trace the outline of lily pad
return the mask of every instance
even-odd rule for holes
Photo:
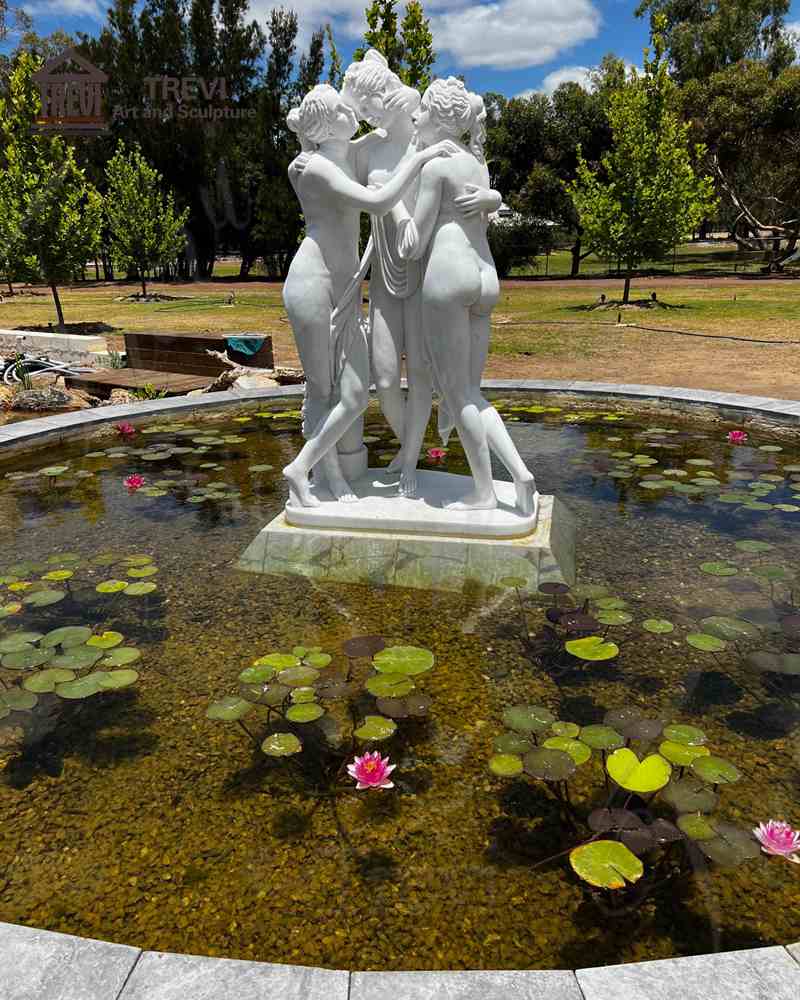
[[[366,741],[381,741],[390,737],[395,733],[397,726],[393,720],[376,715],[370,715],[365,717],[363,724],[354,731],[354,734],[358,739]]]
[[[80,700],[94,695],[100,692],[99,677],[98,673],[92,673],[80,678],[62,683],[57,684],[55,688],[55,693],[60,697],[69,700]]]
[[[533,747],[531,742],[522,735],[515,732],[507,732],[495,738],[493,746],[496,753],[503,755],[522,755]]]
[[[597,607],[603,610],[622,610],[628,607],[628,602],[621,598],[608,596],[610,597],[598,597],[594,602]]]
[[[8,708],[13,711],[29,711],[35,707],[38,701],[38,697],[34,692],[17,687],[13,687],[0,692],[0,701]]]
[[[156,584],[151,582],[138,582],[129,584],[126,586],[123,592],[125,596],[134,597],[144,596],[157,590]]]
[[[673,778],[661,793],[661,799],[667,803],[678,812],[697,812],[710,813],[715,809],[718,803],[719,797],[712,789],[692,776],[687,776],[680,779]]]
[[[610,726],[597,724],[584,727],[580,729],[580,738],[583,743],[596,750],[613,750],[623,746],[625,741],[623,736],[616,730]]]
[[[711,755],[695,759],[691,765],[692,770],[697,777],[709,784],[713,785],[735,783],[741,776],[737,768],[731,763],[723,758]]]
[[[707,739],[705,733],[699,728],[689,725],[674,723],[664,727],[664,735],[665,739],[681,744],[694,747],[704,745]]]
[[[592,662],[609,660],[617,656],[619,652],[619,646],[599,636],[592,636],[568,641],[564,644],[566,651],[576,658]]]
[[[702,756],[706,756],[710,754],[710,750],[704,746],[696,746],[688,745],[670,740],[664,740],[659,747],[659,753],[672,764],[676,766],[683,767],[691,765],[692,761],[698,757]]]
[[[576,771],[576,764],[570,755],[561,750],[536,747],[526,753],[523,758],[524,771],[531,776],[541,780],[557,782],[566,780]]]
[[[759,857],[760,849],[749,830],[745,830],[729,823],[720,821],[715,823],[717,836],[713,839],[699,842],[698,846],[707,858],[722,867],[733,867],[745,861]]]
[[[597,615],[597,621],[603,624],[611,626],[628,624],[633,620],[633,616],[626,612],[617,610],[601,611]]]
[[[31,647],[30,648],[15,652],[8,653],[3,656],[1,661],[3,668],[13,670],[27,670],[34,669],[50,661],[54,654],[52,650],[46,649],[42,650]]]
[[[609,840],[598,840],[572,849],[569,856],[571,867],[581,879],[593,886],[608,889],[623,889],[627,883],[633,884],[641,878],[644,870],[642,862],[621,842]]]
[[[272,653],[261,657],[254,661],[253,666],[259,666],[263,665],[272,667],[277,670],[281,670],[293,667],[299,667],[301,662],[299,658],[291,654],[277,653]]]
[[[54,657],[49,666],[78,671],[94,666],[103,656],[103,650],[84,646],[66,648],[63,653]]]
[[[756,566],[752,569],[753,574],[768,580],[783,580],[792,578],[797,574],[786,567],[777,565]]]
[[[261,747],[262,751],[268,756],[279,757],[289,756],[297,753],[302,750],[302,744],[298,737],[291,733],[273,733],[262,742]]]
[[[263,684],[268,682],[274,677],[276,670],[272,667],[264,664],[257,666],[252,666],[245,669],[239,674],[239,681],[245,684]]]
[[[54,630],[46,634],[39,644],[44,648],[54,648],[59,645],[65,650],[71,647],[84,645],[92,635],[92,629],[85,626],[65,626]]]
[[[223,721],[236,721],[247,715],[252,709],[252,703],[238,696],[228,695],[217,701],[211,703],[206,712],[208,719]]]
[[[760,633],[758,628],[749,622],[731,617],[719,615],[702,618],[700,623],[703,632],[724,640],[736,641],[742,639],[757,637]]]
[[[22,637],[26,633],[20,633],[19,636],[8,636],[0,640],[0,654],[7,654],[33,650],[32,642]]]
[[[111,650],[107,656],[103,659],[103,666],[116,667],[122,667],[138,661],[141,657],[141,651],[133,647],[126,647],[122,646]]]
[[[315,688],[311,687],[291,688],[290,697],[292,704],[304,704],[313,702],[317,700],[317,693]]]
[[[551,731],[557,736],[562,736],[574,739],[577,738],[580,732],[580,727],[575,723],[556,720],[551,726]]]
[[[112,579],[100,583],[95,588],[98,593],[105,594],[109,594],[118,593],[126,589],[128,585],[127,581],[123,581]]]
[[[544,741],[543,746],[547,749],[560,750],[568,754],[573,760],[575,764],[579,766],[589,760],[591,756],[591,748],[581,741],[564,736],[554,736]]]
[[[667,634],[674,631],[674,627],[673,623],[665,619],[647,619],[642,622],[642,628],[651,633],[656,634]]]
[[[691,633],[686,636],[686,642],[693,647],[704,652],[719,652],[725,649],[727,645],[725,641],[715,636],[704,633]]]
[[[98,671],[98,683],[101,689],[106,690],[116,690],[131,686],[138,680],[139,675],[137,671],[133,669],[115,669],[108,671]]]
[[[381,673],[403,674],[407,676],[416,676],[432,669],[434,662],[433,653],[426,649],[412,646],[390,646],[373,656],[373,667]]]
[[[24,679],[22,687],[26,690],[37,694],[53,692],[57,684],[66,682],[74,679],[75,675],[72,670],[60,668],[47,668],[28,676]]]
[[[621,787],[629,791],[641,794],[650,794],[661,789],[669,782],[672,770],[671,764],[658,754],[650,754],[641,761],[632,750],[623,747],[613,752],[606,761],[606,768],[611,778]]]
[[[143,579],[154,575],[158,573],[158,567],[151,565],[139,567],[133,567],[128,570],[128,576],[135,579]]]
[[[391,673],[373,675],[367,679],[364,686],[369,693],[376,697],[403,697],[411,692],[415,686],[411,678],[404,674]]]
[[[497,753],[490,758],[489,763],[489,768],[496,776],[507,778],[516,776],[522,773],[523,769],[523,764],[521,756],[511,753]]]
[[[700,564],[701,571],[709,575],[723,577],[733,576],[738,574],[739,570],[736,566],[720,561],[711,561]]]
[[[737,540],[735,545],[738,550],[750,553],[760,553],[768,551],[774,548],[774,544],[763,541],[750,539]]]
[[[332,658],[329,654],[321,652],[308,652],[303,659],[303,663],[316,669],[322,669],[326,667],[332,662]]]
[[[25,605],[39,608],[53,605],[60,602],[68,595],[63,591],[46,589],[33,592],[26,594],[22,599]]]
[[[312,667],[300,665],[301,666],[290,667],[279,672],[278,677],[279,682],[290,687],[304,687],[313,684],[319,677],[319,671]]]
[[[325,711],[316,701],[292,705],[286,712],[286,720],[296,723],[307,723],[315,721],[325,714]]]
[[[695,841],[700,841],[709,840],[716,837],[717,833],[715,828],[707,817],[700,813],[691,813],[678,816],[676,823],[678,827],[686,836]]]
[[[101,634],[91,636],[86,643],[87,647],[105,650],[109,650],[118,646],[124,641],[124,637],[121,633],[114,631],[107,631]]]
[[[757,651],[749,654],[746,659],[749,666],[761,671],[795,676],[800,674],[800,653],[778,653],[766,651]]]
[[[555,716],[547,709],[541,706],[533,705],[517,705],[505,710],[503,714],[503,722],[506,727],[519,733],[529,734],[542,732],[550,726],[555,720]]]

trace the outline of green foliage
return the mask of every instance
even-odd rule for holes
[[[364,12],[368,27],[364,37],[364,46],[357,48],[354,54],[354,60],[361,60],[368,48],[376,49],[386,56],[389,66],[408,85],[424,92],[431,80],[430,70],[436,59],[429,19],[425,17],[422,3],[418,0],[408,0],[402,21],[398,26],[397,0],[373,0]]]
[[[115,154],[106,166],[108,189],[105,201],[105,213],[108,229],[111,256],[115,264],[128,271],[135,269],[140,276],[143,294],[146,294],[145,272],[163,266],[177,257],[185,249],[186,241],[183,229],[188,217],[189,209],[177,214],[172,193],[162,191],[163,176],[146,161],[139,145],[127,152],[124,143],[120,140]]]
[[[167,389],[157,389],[152,383],[148,383],[138,389],[131,390],[131,395],[134,399],[142,401],[162,399],[166,397],[167,393]]]
[[[344,71],[339,53],[334,38],[331,24],[327,23],[325,27],[325,34],[329,50],[329,66],[327,82],[337,90],[341,88],[344,76]]]
[[[585,232],[587,244],[601,255],[622,261],[626,274],[624,302],[628,301],[631,272],[644,260],[663,260],[676,244],[688,238],[702,219],[710,214],[716,202],[711,178],[696,176],[688,139],[689,126],[681,122],[674,108],[674,86],[669,79],[661,38],[656,34],[654,56],[645,51],[645,74],[611,95],[609,113],[614,147],[602,157],[600,168],[592,167],[579,153],[578,176],[568,187]],[[701,159],[704,150],[696,147],[694,156]]]
[[[499,278],[507,278],[514,267],[533,264],[535,256],[550,247],[550,236],[548,228],[538,220],[519,217],[515,219],[491,221],[487,229],[487,237]]]

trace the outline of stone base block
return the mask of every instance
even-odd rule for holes
[[[504,577],[516,577],[526,580],[524,590],[535,591],[540,583],[548,581],[575,583],[575,519],[563,503],[553,496],[542,496],[536,529],[525,537],[507,539],[463,538],[446,535],[300,527],[289,524],[283,512],[265,527],[243,554],[237,565],[239,569],[260,574],[299,575],[323,581],[372,584],[459,592],[471,584],[494,586]]]

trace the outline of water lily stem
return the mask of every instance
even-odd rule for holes
[[[259,746],[259,742],[255,736],[244,723],[240,718],[236,720],[239,725],[244,731],[257,748]]]
[[[519,587],[515,587],[515,590],[520,608],[521,618],[525,636],[528,640],[531,638],[528,626],[526,609],[524,603]]]

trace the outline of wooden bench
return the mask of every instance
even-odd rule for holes
[[[208,354],[209,350],[228,355],[231,361],[242,366],[273,369],[274,361],[271,335],[246,334],[145,333],[136,332],[123,335],[129,367],[124,369],[100,369],[89,374],[68,377],[65,381],[68,387],[81,389],[100,398],[108,398],[115,387],[132,391],[150,385],[169,396],[182,395],[190,391],[204,388],[230,367],[219,359]],[[264,341],[261,347],[255,355],[246,355],[227,347],[228,338]]]

